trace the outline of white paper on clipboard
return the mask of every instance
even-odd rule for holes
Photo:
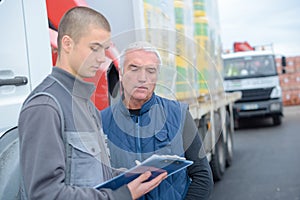
[[[160,174],[166,171],[168,172],[168,176],[169,176],[179,171],[184,169],[189,166],[193,164],[193,161],[187,160],[184,158],[178,156],[162,155],[157,155],[155,154],[150,157],[142,162],[141,164],[134,167],[115,177],[109,180],[94,187],[94,188],[98,189],[105,188],[109,188],[113,190],[117,189],[125,184],[127,184],[136,178],[141,174],[147,171],[151,171],[152,175],[149,179],[150,180],[156,177]]]

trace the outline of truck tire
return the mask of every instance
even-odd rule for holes
[[[277,116],[273,116],[273,123],[275,126],[280,125],[281,125],[282,121],[282,117],[279,115],[275,115]]]
[[[221,180],[223,175],[225,171],[226,165],[226,151],[223,135],[221,134],[215,146],[215,153],[212,155],[211,166],[214,181],[218,181]]]
[[[233,133],[230,129],[230,127],[226,126],[227,130],[227,136],[226,136],[227,138],[225,146],[226,148],[226,167],[228,167],[232,165],[234,146],[233,137]]]
[[[230,117],[228,110],[226,113],[226,145],[225,143],[226,151],[226,167],[227,167],[231,166],[233,158],[234,152],[234,140],[233,135],[234,137],[234,132],[231,130]]]
[[[2,135],[0,139],[0,161],[1,165],[0,176],[0,199],[20,199],[20,176],[19,153],[19,145],[18,132],[16,128],[14,128]]]
[[[239,129],[239,123],[240,125],[239,120],[240,119],[235,118],[234,121],[234,128],[235,130]]]

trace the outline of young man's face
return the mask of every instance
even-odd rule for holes
[[[96,73],[100,68],[102,63],[106,62],[105,51],[109,47],[110,43],[110,32],[99,28],[90,27],[86,34],[82,37],[79,40],[74,46],[71,51],[70,57],[70,65],[72,72],[72,74],[76,75],[80,78],[86,78],[95,77]]]
[[[140,108],[148,99],[150,99],[154,91],[156,84],[158,73],[159,60],[155,53],[143,50],[133,50],[135,51],[130,51],[125,54],[124,66],[123,72],[122,79],[121,79],[124,90],[125,101],[129,102],[133,102],[139,104]]]

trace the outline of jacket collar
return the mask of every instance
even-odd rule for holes
[[[86,99],[90,99],[91,96],[95,89],[95,87],[93,83],[86,82],[79,79],[74,76],[66,71],[58,67],[53,67],[53,69],[51,75],[61,83],[71,94],[71,95]]]

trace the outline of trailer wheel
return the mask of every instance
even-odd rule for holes
[[[239,123],[240,125],[239,120],[240,119],[235,118],[234,121],[234,129],[239,129]]]
[[[226,167],[227,167],[231,166],[233,158],[234,150],[234,142],[233,135],[234,133],[231,128],[230,120],[230,116],[227,110],[226,115],[226,145],[225,143],[226,151]]]
[[[233,142],[233,133],[230,129],[230,128],[231,127],[227,128],[227,134],[226,149],[226,167],[227,167],[231,166],[233,158],[234,143]]]
[[[279,115],[275,115],[277,116],[273,116],[273,124],[276,125],[280,125],[282,122],[282,117]]]
[[[211,166],[214,180],[217,181],[221,180],[223,175],[225,171],[226,161],[226,152],[224,140],[222,134],[221,134],[215,146],[215,153],[212,155]]]

